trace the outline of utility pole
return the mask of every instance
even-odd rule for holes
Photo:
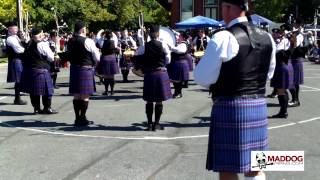
[[[18,23],[18,27],[22,32],[23,30],[23,19],[22,4],[22,0],[18,0],[16,1],[17,7],[17,15]]]

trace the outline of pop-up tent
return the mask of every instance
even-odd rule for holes
[[[255,25],[256,25],[266,24],[271,25],[276,23],[268,19],[257,14],[252,14],[254,15],[251,15],[252,20]]]
[[[206,17],[200,16],[196,16],[191,18],[190,18],[186,20],[182,21],[178,23],[176,23],[176,28],[181,29],[193,28],[197,28],[212,27],[219,26],[220,24],[219,22],[213,19]]]

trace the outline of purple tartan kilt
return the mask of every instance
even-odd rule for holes
[[[193,69],[193,61],[194,61],[192,56],[190,55],[192,54],[187,54],[186,56],[187,62],[188,60],[189,70],[190,72],[193,71],[194,67]]]
[[[189,80],[189,65],[187,61],[188,60],[181,60],[179,61],[175,61],[171,63],[170,68],[169,75],[171,80],[178,81],[184,81]]]
[[[120,59],[119,65],[120,63],[120,67],[123,71],[125,69],[129,70],[134,66],[132,60],[131,62],[131,58],[125,58],[123,55]]]
[[[8,64],[8,68],[7,81],[9,83],[15,82],[20,83],[21,79],[21,76],[23,69],[22,61],[19,59],[12,59],[14,60],[9,60]]]
[[[102,56],[99,64],[97,68],[98,72],[98,74],[103,75],[109,76],[112,75],[119,74],[119,68],[118,64],[116,60],[116,56],[114,55],[108,55],[106,56]]]
[[[293,67],[294,75],[294,85],[297,85],[304,84],[304,77],[303,64],[304,58],[297,58],[299,59],[291,60],[291,62]]]
[[[143,99],[148,102],[160,102],[165,101],[171,98],[172,98],[172,96],[170,84],[170,80],[168,74],[166,70],[156,70],[158,71],[147,72],[146,71],[144,76],[143,95]]]
[[[266,100],[263,98],[245,98],[219,97],[212,108],[208,147],[207,160],[206,169],[218,172],[225,172],[244,173],[250,171],[251,158],[250,157],[251,151],[264,151],[268,149],[268,131],[267,129],[268,125]]]
[[[70,68],[70,74],[69,93],[72,94],[76,94],[89,95],[93,94],[96,90],[94,76],[94,68],[92,67],[83,67],[72,65]]]
[[[292,65],[290,61],[288,64],[277,65],[276,66],[273,78],[271,80],[271,87],[273,87],[279,89],[293,89],[294,87],[294,73]]]
[[[30,95],[39,96],[47,95],[52,96],[54,92],[53,84],[50,72],[46,69],[26,68],[25,69],[23,72],[22,83],[22,90],[25,92],[29,93]]]

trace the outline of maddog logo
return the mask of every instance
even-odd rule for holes
[[[252,151],[251,154],[251,170],[253,171],[257,171],[261,170],[266,171],[304,171],[304,151]]]

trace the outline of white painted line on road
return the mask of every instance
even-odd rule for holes
[[[320,90],[301,90],[301,92],[319,92]]]
[[[0,100],[2,100],[8,97],[6,96],[2,97],[0,97]]]
[[[300,86],[303,87],[315,90],[320,90],[319,88],[312,87],[303,85]]]
[[[309,79],[316,78],[320,78],[320,76],[316,76],[312,77],[303,77],[306,78],[311,78]]]
[[[313,121],[318,120],[320,119],[320,117],[317,117],[307,120],[300,121],[297,123],[301,124]]]
[[[267,129],[271,130],[272,129],[276,129],[290,126],[296,125],[296,123],[288,123],[290,124],[286,124],[277,126],[270,127]]]
[[[188,139],[208,138],[208,135],[196,135],[184,136],[168,137],[162,136],[164,137],[158,136],[130,136],[124,137],[118,136],[106,136],[90,135],[80,134],[66,133],[54,131],[40,130],[41,129],[28,128],[18,127],[11,125],[11,124],[0,121],[0,124],[3,124],[11,128],[14,128],[27,131],[37,132],[47,134],[74,137],[96,138],[109,139],[128,140],[169,140]],[[277,126],[273,126],[268,128],[269,130],[282,128],[310,122],[317,120],[320,120],[320,117],[316,117],[311,119],[300,121],[296,123],[290,123]]]

